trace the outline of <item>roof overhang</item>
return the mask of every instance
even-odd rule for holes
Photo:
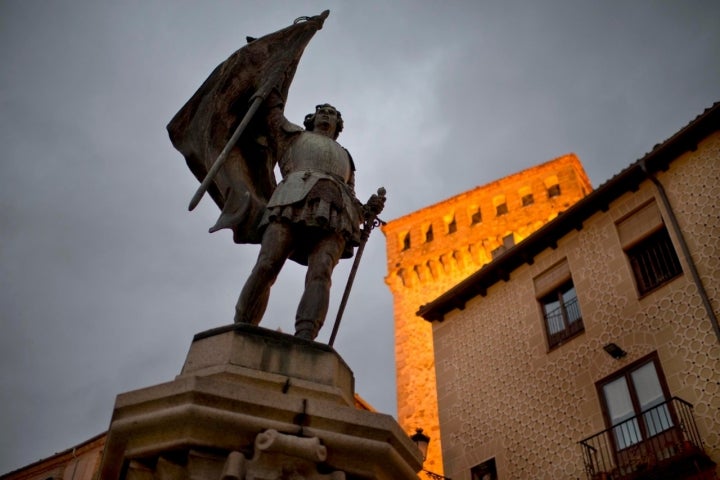
[[[686,152],[696,150],[699,143],[720,128],[720,101],[711,106],[689,124],[663,143],[655,146],[652,151],[626,168],[525,239],[431,302],[420,307],[416,314],[429,321],[443,321],[446,314],[455,309],[463,310],[467,302],[478,295],[485,296],[489,288],[500,281],[509,281],[511,273],[524,264],[533,264],[535,256],[548,248],[556,249],[558,241],[572,230],[581,230],[585,221],[597,212],[607,212],[612,201],[626,193],[637,191],[641,183],[654,173],[667,170],[671,162]]]

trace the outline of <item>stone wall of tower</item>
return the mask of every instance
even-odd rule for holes
[[[579,160],[575,154],[569,154],[479,187],[389,222],[382,228],[386,237],[388,269],[386,281],[394,297],[395,351],[398,407],[398,421],[409,435],[421,427],[431,439],[425,468],[438,473],[443,471],[440,442],[432,333],[430,325],[415,314],[418,308],[434,299],[498,255],[536,230],[590,192],[593,188]]]

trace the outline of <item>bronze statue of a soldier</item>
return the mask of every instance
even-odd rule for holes
[[[287,145],[278,163],[283,179],[273,192],[261,225],[264,230],[258,259],[240,295],[236,308],[235,322],[259,324],[267,304],[270,290],[287,257],[307,266],[305,286],[296,314],[295,336],[311,340],[316,337],[327,313],[332,271],[340,258],[352,256],[353,248],[359,245],[363,209],[354,192],[354,164],[348,152],[335,141],[343,126],[341,113],[330,104],[316,106],[316,112],[307,116],[305,120],[306,131],[299,131],[294,128],[282,127]]]
[[[230,228],[236,243],[261,243],[258,259],[240,294],[236,307],[235,322],[259,325],[267,305],[271,288],[287,258],[307,266],[305,288],[296,313],[295,336],[310,340],[315,339],[327,314],[332,271],[340,258],[348,258],[367,236],[384,204],[384,192],[372,196],[366,206],[357,200],[354,190],[354,165],[351,156],[336,140],[343,127],[341,112],[329,104],[317,105],[315,112],[306,116],[303,129],[284,118],[285,99],[301,54],[312,36],[321,26],[328,12],[315,17],[304,17],[291,26],[259,39],[252,39],[218,67],[167,126],[174,146],[184,155],[191,170],[202,183],[191,203],[191,210],[207,190],[222,210],[218,223],[209,231]],[[278,164],[283,180],[277,185],[273,171]]]

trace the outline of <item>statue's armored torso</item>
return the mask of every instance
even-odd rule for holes
[[[339,176],[345,183],[349,180],[351,173],[350,159],[346,150],[336,142],[328,137],[310,132],[303,132],[291,146],[285,156],[287,165],[292,171],[313,170]],[[291,172],[282,172],[283,166],[281,161],[281,172],[284,177]]]
[[[352,176],[352,169],[350,157],[346,150],[336,142],[328,137],[310,132],[301,132],[284,154],[279,163],[283,179],[274,192],[269,202],[268,207],[293,204],[304,199],[317,182],[322,179],[329,179],[347,184]]]

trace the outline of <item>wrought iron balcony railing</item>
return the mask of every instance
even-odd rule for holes
[[[639,414],[579,442],[582,450],[587,478],[591,480],[638,480],[647,478],[660,479],[681,479],[688,475],[700,473],[715,465],[705,453],[693,414],[691,404],[677,397],[673,398],[646,410]]]
[[[564,300],[564,303],[560,303],[554,310],[546,312],[544,316],[547,324],[548,338],[549,345],[552,347],[573,336],[584,329],[582,318],[577,297]]]

